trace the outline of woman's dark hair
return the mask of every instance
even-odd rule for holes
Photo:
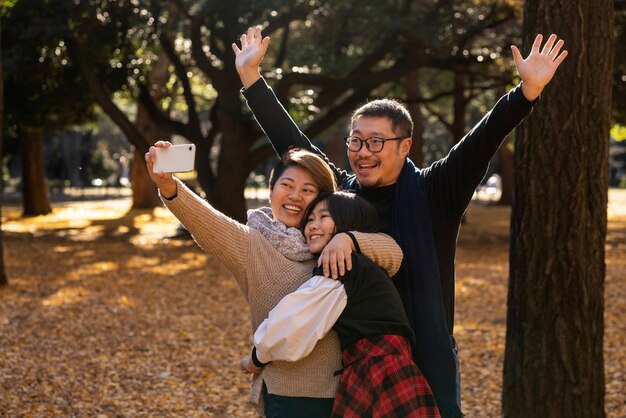
[[[307,223],[309,217],[318,203],[326,201],[329,213],[335,224],[335,234],[342,232],[353,231],[371,233],[379,231],[379,219],[378,214],[374,206],[364,199],[358,196],[354,193],[342,191],[320,193],[309,205],[302,220],[301,229],[303,230]]]
[[[318,155],[308,150],[293,148],[284,154],[271,171],[269,179],[269,187],[271,191],[278,180],[287,168],[295,166],[306,170],[310,173],[320,192],[327,191],[333,191],[337,190],[336,181],[333,171],[325,161]]]

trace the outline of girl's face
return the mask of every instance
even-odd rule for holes
[[[309,171],[297,166],[293,166],[286,169],[281,176],[276,182],[273,188],[270,192],[270,205],[274,219],[278,220],[290,227],[298,227],[301,223],[304,212],[311,201],[316,198],[319,193],[318,188]]]
[[[311,253],[320,253],[332,238],[334,236],[335,224],[327,208],[327,201],[325,200],[318,203],[313,210],[310,215],[305,226],[304,233],[306,240],[309,245]]]

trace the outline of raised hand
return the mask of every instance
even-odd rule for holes
[[[543,48],[539,51],[543,40],[543,35],[538,34],[532,46],[530,54],[525,60],[516,46],[511,46],[513,57],[519,74],[522,81],[522,91],[525,97],[531,101],[535,100],[540,94],[543,89],[550,81],[555,74],[556,70],[569,53],[565,49],[559,54],[565,42],[554,34],[549,37]]]
[[[160,190],[162,196],[168,198],[175,195],[177,192],[177,184],[171,173],[166,173],[162,172],[158,173],[153,173],[153,167],[156,160],[156,148],[167,148],[173,144],[166,141],[157,141],[149,150],[145,155],[146,166],[149,175],[151,179]]]
[[[241,44],[241,50],[235,42],[231,45],[236,57],[235,64],[237,71],[244,87],[247,88],[259,79],[261,76],[259,69],[260,64],[268,48],[270,41],[269,37],[262,38],[261,27],[248,28],[247,34],[242,34],[240,38]]]

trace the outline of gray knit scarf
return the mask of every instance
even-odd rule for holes
[[[275,248],[283,255],[289,259],[295,261],[305,261],[313,258],[305,239],[300,230],[294,227],[288,227],[280,221],[274,219],[270,207],[262,207],[257,209],[252,209],[247,211],[247,226],[259,231],[270,243]]]

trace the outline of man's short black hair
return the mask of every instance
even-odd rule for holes
[[[401,102],[391,99],[378,99],[367,103],[358,108],[353,114],[351,118],[351,130],[357,117],[383,117],[389,119],[395,134],[403,138],[413,137],[413,122],[409,112]]]

